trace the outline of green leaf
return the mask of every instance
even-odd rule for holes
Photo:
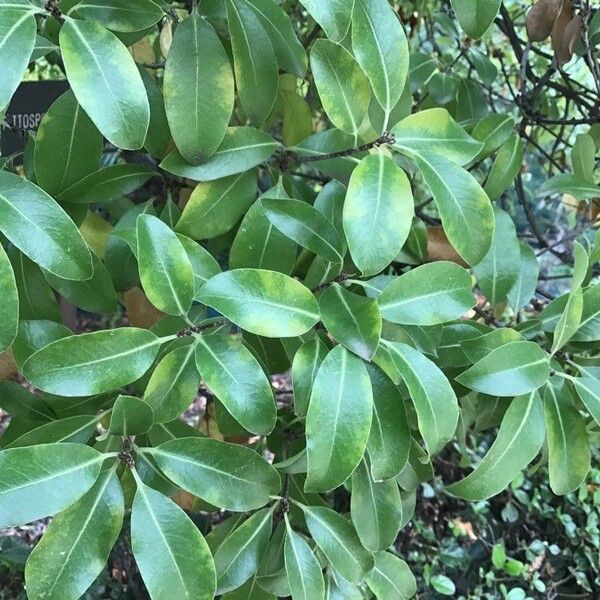
[[[261,126],[269,115],[275,103],[279,81],[277,59],[271,42],[258,16],[247,5],[245,0],[226,0],[227,8],[228,24],[233,56],[236,85],[240,101],[250,121],[256,126]]]
[[[430,456],[440,451],[454,435],[457,426],[459,413],[456,396],[445,375],[434,363],[422,354],[406,344],[395,342],[390,342],[383,340],[382,345],[389,351],[391,360],[408,389],[417,414],[418,426]]]
[[[60,46],[67,76],[78,102],[104,136],[117,147],[132,150],[142,148],[149,125],[150,115],[149,104],[142,79],[131,55],[123,43],[112,33],[97,23],[66,18],[60,32]]]
[[[515,133],[502,145],[497,154],[484,186],[484,190],[491,200],[496,200],[504,193],[513,182],[519,173],[521,169],[524,152],[524,146],[518,134]]]
[[[4,450],[0,452],[0,527],[17,526],[60,512],[79,498],[93,485],[99,474],[104,456],[89,446],[77,444],[59,444],[54,443]]]
[[[505,299],[510,291],[517,282],[519,277],[521,256],[519,241],[516,234],[515,226],[511,217],[505,212],[496,206],[494,210],[495,220],[495,226],[490,249],[481,262],[474,267],[474,271],[481,289],[492,306],[495,306]]]
[[[257,570],[270,536],[272,527],[272,511],[268,508],[254,514],[232,532],[218,548],[214,556],[217,576],[217,594],[222,594],[237,588],[250,578]]]
[[[131,517],[131,541],[133,553],[142,578],[151,598],[157,599],[169,596],[175,598],[191,598],[199,600],[212,600],[215,594],[216,586],[215,568],[210,550],[198,528],[179,506],[167,497],[144,484],[137,478],[137,489],[133,502]]]
[[[2,381],[0,384],[0,406],[8,413],[14,416],[20,416],[25,417],[31,421],[37,421],[41,423],[48,422],[55,418],[54,412],[52,410],[43,399],[27,390],[20,384],[14,381]]]
[[[596,150],[594,139],[588,134],[579,134],[576,138],[571,154],[571,158],[573,165],[573,173],[577,178],[587,182],[594,183],[595,156]]]
[[[459,167],[445,156],[421,152],[414,158],[432,194],[440,215],[447,238],[462,258],[471,265],[476,265],[482,261],[491,247],[494,228],[494,212],[489,199],[475,178],[467,171]]]
[[[448,493],[470,501],[479,501],[492,497],[503,490],[539,452],[545,437],[544,419],[542,402],[536,391],[514,398],[506,412],[496,439],[488,452],[472,473],[462,480],[447,487]]]
[[[341,130],[356,136],[369,105],[370,95],[369,82],[364,72],[351,54],[342,46],[325,39],[319,39],[313,45],[310,56],[311,68],[323,107],[327,115],[333,124]]]
[[[306,433],[308,457],[308,475],[305,486],[305,491],[322,492],[334,489],[346,481],[360,462],[366,448],[371,424],[373,399],[369,378],[363,361],[350,353],[342,346],[336,346],[322,362],[314,382],[306,420]]]
[[[84,280],[92,276],[92,264],[91,253],[76,226],[59,205],[41,189],[28,181],[9,172],[0,171],[0,230],[10,241],[33,261],[57,276],[67,279]]]
[[[2,302],[0,305],[0,352],[2,352],[11,346],[17,335],[19,316],[19,298],[15,276],[9,259],[2,245],[0,243],[0,288],[2,291]]]
[[[185,250],[192,266],[194,281],[194,300],[198,300],[199,294],[202,287],[207,281],[222,271],[219,264],[211,254],[204,248],[200,244],[189,238],[178,233],[177,235]]]
[[[587,410],[595,421],[600,424],[600,380],[590,377],[584,375],[583,377],[577,377],[572,379],[572,382],[577,393]]]
[[[281,481],[278,472],[256,452],[249,448],[208,438],[191,438],[187,437],[166,442],[154,449],[143,450],[154,457],[159,467],[173,482],[215,506],[234,511],[247,511],[262,507],[269,502],[271,496],[280,492]]]
[[[512,309],[516,312],[525,307],[534,296],[538,281],[539,273],[539,266],[536,255],[529,245],[521,242],[519,245],[520,251],[519,273],[516,280],[507,295],[508,302]]]
[[[267,219],[261,201],[254,203],[247,212],[239,228],[230,250],[230,268],[234,269],[248,267],[265,269],[290,274],[296,261],[297,247],[294,241],[284,235]],[[288,197],[281,182],[263,194],[260,199],[271,197],[277,198]]]
[[[306,54],[304,48],[296,36],[290,17],[283,9],[270,0],[243,0],[257,15],[270,39],[278,61],[281,67],[288,72],[297,76],[303,78],[306,72]]]
[[[313,18],[322,28],[330,40],[337,43],[342,41],[348,32],[350,25],[352,13],[352,3],[345,0],[301,0],[302,4]]]
[[[464,386],[489,395],[506,397],[526,394],[535,390],[546,383],[550,374],[550,369],[548,356],[537,343],[517,341],[501,346],[480,360],[456,378],[457,382]]]
[[[414,202],[410,184],[403,170],[390,158],[380,152],[364,158],[352,174],[343,208],[343,226],[353,261],[364,275],[374,275],[382,271],[396,258],[407,239],[411,228],[414,211]]]
[[[280,145],[266,133],[252,127],[230,127],[226,131],[222,142],[215,152],[202,164],[195,166],[187,162],[181,155],[177,149],[173,151],[161,162],[160,167],[173,174],[197,181],[209,181],[222,178],[246,171],[269,159]],[[187,119],[183,118],[179,123],[185,123]]]
[[[460,347],[471,362],[475,363],[484,358],[498,348],[512,342],[519,341],[523,341],[523,337],[520,333],[513,329],[507,328],[499,328],[475,338],[466,339],[460,342]]]
[[[310,397],[315,379],[320,366],[326,356],[328,351],[327,347],[317,335],[315,338],[303,344],[296,352],[293,360],[291,373],[292,377],[294,396],[294,409],[296,414],[300,416],[306,416],[308,409]]]
[[[304,515],[309,532],[320,549],[336,571],[345,579],[352,583],[360,584],[374,565],[374,560],[372,554],[363,548],[356,532],[350,521],[340,514],[328,508],[317,506],[310,506],[300,505]]]
[[[28,597],[34,600],[66,600],[80,598],[102,571],[121,530],[125,511],[123,494],[115,468],[104,470],[93,486],[85,495],[54,518],[27,561],[25,574]]]
[[[375,564],[372,570],[367,576],[367,584],[377,598],[393,598],[399,600],[407,600],[411,598],[416,594],[417,588],[416,580],[405,561],[394,555],[388,552],[377,552],[375,555]]]
[[[118,32],[135,32],[144,30],[154,25],[165,15],[159,1],[149,0],[129,0],[125,6],[121,0],[82,0],[75,5],[74,12],[88,21],[97,21],[108,29]]]
[[[292,337],[301,335],[309,331],[319,320],[319,307],[312,293],[299,282],[286,275],[272,271],[253,269],[237,269],[216,275],[204,285],[198,298],[201,302],[217,310],[246,331],[265,337]]]
[[[553,492],[558,495],[563,495],[576,490],[583,484],[589,471],[591,459],[590,446],[584,420],[574,405],[563,382],[556,386],[551,383],[546,386],[543,400],[548,446],[548,461],[550,484]]]
[[[394,148],[411,157],[432,154],[441,154],[448,160],[461,165],[468,164],[477,156],[483,147],[482,143],[475,140],[467,134],[449,114],[444,108],[434,108],[417,112],[407,117],[392,129],[392,133],[395,137]]]
[[[331,335],[348,349],[367,361],[371,360],[378,346],[382,328],[382,321],[378,306],[376,301],[350,292],[336,283],[322,293],[319,299],[319,304],[323,323]]]
[[[16,438],[16,439],[5,445],[6,448],[20,447],[51,443],[78,443],[87,444],[96,430],[97,424],[100,419],[99,415],[76,415],[67,418],[55,420],[39,425]]]
[[[575,341],[585,342],[590,341],[596,341],[600,339],[600,285],[595,284],[586,289],[583,295],[583,309],[581,319],[581,323],[577,331],[571,339]]]
[[[560,174],[546,180],[539,189],[539,195],[547,195],[558,194],[556,195],[570,194],[580,201],[596,198],[600,195],[600,187],[591,183],[581,179],[575,175],[565,174]]]
[[[293,531],[286,514],[285,560],[287,579],[293,600],[324,600],[325,585],[321,567],[311,548],[302,536]]]
[[[116,400],[112,409],[110,424],[108,430],[108,434],[125,437],[129,435],[139,435],[147,432],[152,428],[153,422],[153,413],[151,407],[145,402],[137,397],[129,396],[119,395]]]
[[[260,365],[254,356],[239,340],[223,335],[205,335],[197,337],[196,346],[196,366],[208,386],[224,405],[228,412],[247,430],[257,434],[268,434],[273,430],[276,420],[276,408],[270,383]]]
[[[159,423],[167,423],[178,417],[191,405],[195,398],[199,388],[200,378],[195,361],[195,347],[193,343],[188,346],[177,348],[163,357],[153,372],[146,388],[144,399],[150,406],[154,413],[154,422]]]
[[[234,81],[229,59],[217,34],[209,22],[197,12],[193,12],[178,25],[166,60],[163,90],[167,117],[175,145],[185,160],[192,164],[198,164],[205,161],[215,153],[224,140],[232,113],[234,102]]]
[[[8,105],[13,95],[20,83],[30,61],[30,57],[35,44],[37,26],[33,7],[29,6],[32,11],[15,8],[2,7],[2,18],[0,22],[0,61],[3,66],[4,73],[0,87],[0,114]]]
[[[505,143],[509,138],[513,132],[515,123],[514,119],[511,115],[499,113],[492,113],[479,120],[472,131],[472,137],[485,144],[475,160],[479,161],[488,157]]]
[[[92,260],[94,271],[92,278],[82,281],[75,281],[58,277],[46,271],[44,275],[49,284],[64,297],[76,306],[90,312],[101,313],[113,313],[119,310],[114,286],[110,276],[103,262],[92,252]]]
[[[22,370],[26,379],[36,387],[49,393],[70,397],[85,396],[103,393],[129,384],[137,380],[149,369],[157,355],[162,341],[150,331],[131,327],[126,327],[71,336],[55,341],[36,352],[26,360]]]
[[[475,305],[471,276],[466,270],[454,263],[443,261],[420,266],[395,279],[387,285],[377,299],[383,318],[394,323],[427,326],[448,322],[461,317]]]
[[[456,12],[460,23],[465,32],[472,38],[477,39],[481,38],[494,21],[500,7],[501,0],[451,0],[452,6]]]
[[[383,130],[387,129],[390,113],[400,99],[407,79],[409,64],[409,48],[402,25],[387,0],[355,0],[352,16],[352,48],[357,60],[361,65],[371,84],[374,94],[385,113]]]
[[[144,148],[154,157],[163,158],[169,149],[171,141],[171,135],[167,119],[162,90],[158,85],[155,79],[148,72],[145,68],[138,66],[139,71],[147,93],[150,107],[150,122],[147,134],[144,143]]]
[[[148,214],[142,214],[137,217],[137,230],[138,262],[141,281],[148,299],[159,309],[169,314],[181,316],[187,314],[191,307],[194,295],[194,279],[192,266],[185,249],[175,233],[164,223],[158,218]]]
[[[583,313],[583,294],[582,285],[588,270],[588,254],[581,244],[576,241],[574,245],[575,255],[575,263],[571,288],[564,310],[558,322],[554,331],[554,337],[551,351],[553,355],[568,342],[580,327]]]
[[[257,187],[256,172],[248,171],[239,174],[214,181],[199,183],[192,193],[176,226],[177,231],[197,240],[214,238],[232,229],[251,206],[256,197]]]
[[[88,174],[69,187],[60,192],[57,196],[57,200],[64,203],[77,204],[106,203],[117,200],[139,188],[152,177],[157,175],[156,171],[142,165],[130,164],[118,164],[108,166]]]
[[[399,475],[408,462],[411,437],[402,396],[397,386],[375,365],[367,365],[367,369],[370,379],[373,392],[373,417],[367,447],[371,468],[371,477],[376,482],[392,479]]]
[[[73,93],[70,89],[55,101],[41,120],[35,140],[34,158],[36,179],[39,186],[52,195],[57,195],[90,174],[99,169],[103,143],[102,136],[91,120],[77,102]]]
[[[456,588],[454,582],[448,577],[444,575],[436,575],[431,578],[431,584],[434,589],[439,593],[446,596],[452,596],[456,593]]]
[[[337,231],[326,217],[312,206],[300,200],[264,198],[259,201],[266,216],[271,224],[288,237],[304,247],[332,262],[343,262],[343,244]]]
[[[393,544],[400,530],[403,514],[400,494],[398,483],[393,479],[382,482],[373,482],[366,462],[362,461],[352,475],[351,515],[353,523],[363,546],[367,549],[373,551],[384,550]]]

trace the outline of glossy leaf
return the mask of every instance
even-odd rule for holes
[[[19,316],[19,299],[16,280],[10,261],[2,245],[0,245],[0,289],[2,290],[3,298],[0,307],[0,352],[2,352],[11,346],[17,335]]]
[[[176,226],[177,231],[197,240],[214,238],[232,229],[250,207],[255,199],[257,189],[256,174],[251,171],[242,173],[214,181],[201,183],[197,185],[185,207],[183,213]]]
[[[110,423],[108,430],[109,435],[118,435],[124,437],[131,435],[136,435],[147,433],[151,428],[153,424],[153,412],[149,405],[141,399],[131,396],[120,395],[116,400],[113,406]]]
[[[138,379],[149,369],[158,353],[162,341],[150,331],[131,327],[126,327],[71,336],[58,340],[39,350],[27,359],[23,367],[23,374],[33,385],[46,392],[69,397],[99,394],[124,386]]]
[[[252,449],[207,438],[191,438],[187,437],[166,442],[155,449],[145,451],[153,456],[161,470],[176,484],[216,506],[233,511],[246,511],[262,507],[269,501],[270,496],[278,493],[281,484],[279,475],[275,469]]]
[[[372,570],[367,577],[367,584],[377,598],[393,598],[399,600],[407,600],[411,598],[416,594],[417,588],[417,583],[406,562],[394,555],[388,552],[379,552],[375,554],[375,564]]]
[[[376,301],[350,292],[335,282],[319,298],[322,320],[329,333],[347,348],[365,360],[371,360],[378,346],[382,327],[382,320]]]
[[[145,585],[152,598],[160,598],[170,595],[180,598],[192,598],[200,600],[213,600],[216,588],[215,566],[208,546],[202,535],[193,522],[180,507],[167,497],[144,484],[138,478],[131,516],[131,539],[133,554]]]
[[[67,18],[60,31],[60,46],[67,76],[78,102],[86,112],[103,135],[112,143],[120,148],[135,150],[142,147],[149,126],[150,112],[148,100],[142,80],[133,59],[122,42],[112,33],[97,23]],[[102,102],[98,102],[98,98],[102,98]]]
[[[449,114],[444,108],[434,108],[415,113],[407,117],[391,130],[395,138],[394,147],[401,152],[411,156],[417,156],[433,154],[443,155],[446,159],[461,165],[465,165],[474,159],[479,153],[483,145],[468,135]]]
[[[475,304],[471,277],[467,271],[456,264],[444,261],[440,261],[418,267],[395,279],[387,285],[377,299],[383,318],[394,323],[427,326],[448,322],[466,314]]]
[[[409,455],[411,437],[402,396],[397,386],[375,365],[366,365],[369,375],[373,392],[373,417],[367,447],[370,462],[371,474],[372,479],[377,482],[391,479],[399,475],[407,463]]]
[[[495,219],[495,226],[490,249],[481,262],[474,267],[474,272],[481,289],[492,306],[496,305],[505,299],[510,291],[517,282],[519,277],[521,256],[519,241],[516,234],[516,230],[512,219],[507,213],[496,207],[494,211]]]
[[[203,287],[199,296],[201,302],[216,309],[230,320],[249,332],[266,337],[292,337],[304,334],[314,326],[319,319],[319,307],[311,292],[299,282],[281,273],[256,269],[236,269],[213,277]]]
[[[414,211],[414,203],[410,184],[406,175],[390,158],[381,153],[377,153],[362,160],[358,167],[352,173],[343,209],[343,226],[353,261],[364,275],[375,275],[388,266],[397,256],[408,237],[411,228]]]
[[[272,523],[272,511],[267,508],[254,514],[232,532],[218,548],[215,554],[215,563],[218,583],[216,592],[220,594],[238,588],[256,572],[271,533]]]
[[[38,185],[53,196],[58,194],[100,168],[100,161],[102,150],[102,136],[88,116],[78,103],[72,91],[69,90],[55,101],[41,120],[36,137],[34,155],[36,178]]]
[[[371,423],[373,402],[371,385],[364,363],[341,346],[336,346],[323,361],[317,373],[313,386],[306,421],[306,431],[308,458],[308,475],[305,487],[306,491],[323,492],[331,490],[339,486],[350,476],[361,460],[367,445]]]
[[[0,526],[4,527],[21,525],[61,511],[81,497],[95,482],[100,472],[103,456],[92,448],[78,444],[53,444],[48,444],[4,450],[0,452]]]
[[[507,300],[514,311],[519,311],[529,302],[534,295],[537,285],[539,273],[539,265],[534,251],[526,244],[521,243],[519,245],[520,250],[519,273],[516,280],[507,295]]]
[[[394,479],[382,482],[373,482],[367,465],[364,460],[353,473],[352,478],[351,512],[352,520],[362,544],[365,548],[372,551],[385,550],[394,543],[399,532],[403,515],[400,493],[397,483]]]
[[[33,261],[48,271],[65,279],[84,280],[92,277],[92,262],[90,252],[75,224],[55,201],[38,187],[26,180],[11,173],[0,171],[0,231],[18,248]]]
[[[480,360],[467,370],[456,378],[460,384],[483,393],[495,396],[514,396],[529,393],[542,386],[548,379],[550,372],[548,356],[535,342],[511,342],[498,348]]]
[[[259,434],[268,434],[274,429],[276,418],[276,408],[270,383],[254,355],[239,341],[228,336],[212,335],[196,338],[196,366],[205,382],[224,405],[228,411],[246,430]]]
[[[323,107],[327,115],[333,124],[341,130],[356,136],[369,105],[370,95],[369,82],[364,72],[351,54],[342,46],[325,39],[318,39],[312,47],[310,58],[311,68]]]
[[[521,140],[517,134],[513,134],[502,146],[499,150],[492,166],[485,184],[484,189],[490,200],[496,200],[507,190],[519,173],[521,169],[524,152],[524,146]]]
[[[341,41],[345,36],[350,26],[352,11],[352,4],[344,0],[302,0],[302,4],[313,18],[324,30],[328,38],[337,43]]]
[[[452,0],[452,5],[457,14],[460,23],[462,27],[469,36],[475,39],[482,37],[494,20],[498,12],[502,0]]]
[[[397,370],[408,389],[417,414],[419,429],[422,435],[430,455],[437,453],[454,435],[458,421],[458,403],[454,392],[443,372],[429,359],[411,347],[403,343],[382,341],[383,346],[388,349],[392,363]]]
[[[575,491],[582,485],[589,471],[591,458],[589,441],[584,420],[572,402],[565,385],[562,381],[558,386],[550,384],[546,386],[544,397],[544,411],[548,443],[548,459],[550,486],[555,494],[562,495]]]
[[[0,60],[4,66],[5,72],[0,88],[0,111],[4,111],[20,83],[27,66],[35,44],[36,36],[36,22],[33,10],[26,11],[15,8],[2,7],[2,18],[0,22]]]
[[[504,417],[496,439],[488,452],[473,472],[464,479],[447,487],[447,491],[456,496],[467,500],[476,501],[487,499],[501,492],[539,452],[545,437],[544,417],[542,402],[536,391],[525,395],[519,396],[512,401]]]
[[[261,126],[273,108],[277,94],[279,81],[277,61],[273,46],[258,15],[249,8],[245,0],[226,0],[228,23],[233,56],[236,84],[241,103],[251,122],[257,126]]]
[[[342,262],[343,257],[342,240],[330,221],[313,207],[299,200],[264,198],[260,201],[266,216],[272,225],[289,238],[326,259],[333,262]]]
[[[351,522],[341,515],[328,508],[317,506],[307,506],[301,505],[308,529],[317,545],[337,572],[349,582],[358,584],[362,582],[367,574],[373,566],[374,562],[372,554],[363,548],[356,532]]]
[[[357,60],[361,65],[369,80],[375,96],[385,114],[383,130],[387,129],[390,113],[400,98],[407,79],[409,63],[409,48],[402,25],[386,0],[355,0],[352,16],[352,48]]]
[[[154,25],[164,16],[164,12],[159,2],[152,0],[136,0],[129,2],[125,5],[119,0],[83,0],[75,5],[75,13],[89,21],[97,21],[110,30],[118,32],[134,32],[143,30]]]
[[[285,558],[285,564],[288,582],[293,600],[324,600],[325,585],[321,567],[311,548],[301,535],[293,531],[287,518],[286,519]]]
[[[123,494],[116,470],[112,468],[104,471],[90,490],[80,499],[55,517],[27,561],[25,573],[28,597],[32,599],[65,600],[80,598],[103,570],[110,552],[120,533],[125,511]]]
[[[309,402],[314,382],[320,366],[327,354],[327,347],[317,335],[316,337],[303,344],[296,352],[293,360],[291,373],[292,377],[294,396],[294,409],[297,415],[306,416],[308,410]]]
[[[587,376],[574,378],[572,381],[577,394],[592,417],[596,422],[600,424],[600,380]]]
[[[467,171],[459,167],[447,158],[447,153],[440,155],[421,152],[416,157],[417,164],[432,194],[440,215],[446,236],[459,255],[470,265],[476,265],[482,261],[491,247],[494,228],[494,212],[488,197],[473,176]]]
[[[182,157],[193,165],[204,162],[215,153],[224,139],[233,109],[234,99],[234,82],[229,59],[218,36],[209,22],[196,12],[192,13],[178,25],[167,58],[164,75],[164,91],[166,113],[175,144]]]
[[[186,315],[190,308],[194,297],[194,279],[192,266],[185,249],[175,233],[158,218],[147,214],[139,216],[137,220],[137,231],[138,261],[141,281],[148,298],[160,311],[175,315]]]
[[[200,165],[196,166],[187,162],[177,150],[172,151],[159,165],[170,173],[197,181],[211,181],[246,171],[269,159],[277,149],[278,143],[266,133],[251,127],[231,127],[226,130],[225,136],[216,151]]]

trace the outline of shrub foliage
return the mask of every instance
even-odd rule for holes
[[[568,238],[575,245],[559,249],[543,235],[523,181],[523,155],[538,147],[559,167],[532,192],[549,199],[568,195],[581,203],[600,197],[594,178],[597,129],[582,127],[598,119],[589,98],[600,81],[593,40],[600,27],[586,3],[576,15],[569,3],[539,1],[526,16],[519,1],[455,0],[440,13],[436,2],[216,0],[169,4],[160,0],[0,0],[0,109],[7,108],[27,69],[68,80],[68,87],[27,136],[25,151],[3,158],[0,173],[0,352],[28,384],[0,382],[0,404],[12,417],[0,450],[0,528],[55,517],[27,562],[26,581],[30,600],[77,600],[98,577],[125,523],[130,529],[132,553],[152,599],[227,599],[411,598],[416,580],[392,546],[414,510],[416,488],[433,475],[431,459],[450,444],[475,468],[445,488],[457,498],[480,502],[502,492],[536,457],[549,463],[550,487],[558,495],[581,487],[590,468],[590,449],[600,422],[600,382],[596,356],[600,337],[600,287],[594,284],[600,241],[589,235],[595,216]],[[541,289],[537,252],[557,256],[567,265],[569,285],[554,299]],[[100,330],[76,334],[62,323],[67,306],[106,316]],[[497,436],[479,463],[467,448],[470,432],[499,427]],[[180,419],[200,390],[205,406],[200,426]],[[579,95],[567,94],[570,61],[585,71]],[[498,29],[516,57],[488,53]],[[569,164],[557,155],[568,135],[577,135]],[[211,514],[211,526],[205,536],[190,515]],[[514,206],[521,203],[530,231],[526,236]],[[291,388],[270,378],[290,369]],[[560,129],[550,154],[544,135]]]

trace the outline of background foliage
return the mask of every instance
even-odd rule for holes
[[[600,296],[595,280],[600,250],[597,174],[600,14],[590,2],[456,0],[445,2],[216,0],[170,4],[157,0],[0,0],[0,109],[5,110],[4,130],[23,135],[24,152],[2,157],[0,176],[0,345],[3,377],[0,404],[11,420],[0,441],[0,527],[10,528],[54,516],[33,552],[8,529],[0,540],[0,562],[7,598],[19,593],[22,568],[29,598],[123,597],[182,598],[399,598],[456,595],[479,598],[590,597],[598,582],[598,471],[593,467],[600,420]],[[50,107],[36,130],[13,118],[10,101],[24,75],[30,80],[67,78],[70,88]],[[37,540],[40,522],[20,530]]]

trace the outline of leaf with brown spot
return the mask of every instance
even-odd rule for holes
[[[430,262],[438,261],[442,260],[454,262],[465,267],[469,266],[459,255],[449,242],[443,227],[427,227],[427,255]]]

